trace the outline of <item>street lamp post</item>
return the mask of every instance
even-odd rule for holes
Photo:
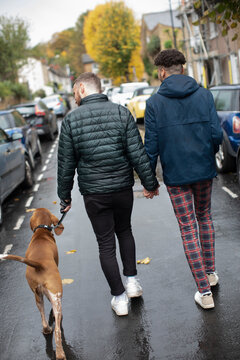
[[[171,0],[169,0],[169,6],[170,10],[171,22],[173,35],[174,45],[175,49],[177,49],[176,36],[174,26],[173,15],[171,3]]]

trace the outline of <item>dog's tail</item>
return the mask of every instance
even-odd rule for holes
[[[44,268],[40,263],[23,257],[15,255],[1,254],[0,255],[0,260],[11,260],[18,261],[34,268],[38,270],[43,270]]]

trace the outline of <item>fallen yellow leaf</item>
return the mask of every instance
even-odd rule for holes
[[[53,201],[53,204],[57,204],[57,201]]]
[[[66,284],[70,284],[74,282],[74,280],[72,279],[62,279],[62,284],[65,285]]]
[[[145,258],[140,260],[137,260],[137,264],[149,264],[152,259],[148,257]]]
[[[19,201],[20,199],[19,198],[15,198],[14,201]]]
[[[77,250],[69,250],[71,251],[67,251],[66,254],[69,254],[76,253]]]
[[[26,209],[26,212],[32,212],[36,210],[37,209],[34,208],[30,209]]]

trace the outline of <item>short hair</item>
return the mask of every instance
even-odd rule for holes
[[[157,66],[163,67],[171,71],[169,72],[178,71],[176,72],[181,71],[182,67],[186,62],[185,56],[179,51],[175,49],[166,49],[168,50],[163,50],[157,54],[157,55],[154,60],[154,64]]]
[[[77,78],[74,82],[74,86],[79,86],[80,83],[84,83],[86,86],[87,87],[96,89],[99,92],[101,92],[101,82],[99,77],[93,73],[91,72],[85,72],[78,76]]]

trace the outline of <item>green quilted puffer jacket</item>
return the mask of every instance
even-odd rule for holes
[[[60,199],[66,200],[71,199],[71,193],[75,171],[77,168],[79,189],[82,195],[117,192],[132,187],[134,183],[133,167],[137,173],[142,184],[147,190],[152,191],[156,189],[158,185],[157,180],[151,168],[149,160],[144,148],[137,126],[129,110],[120,105],[115,104],[109,101],[106,95],[100,94],[94,94],[83,98],[79,107],[68,114],[63,121],[61,129],[58,152],[58,195]]]

